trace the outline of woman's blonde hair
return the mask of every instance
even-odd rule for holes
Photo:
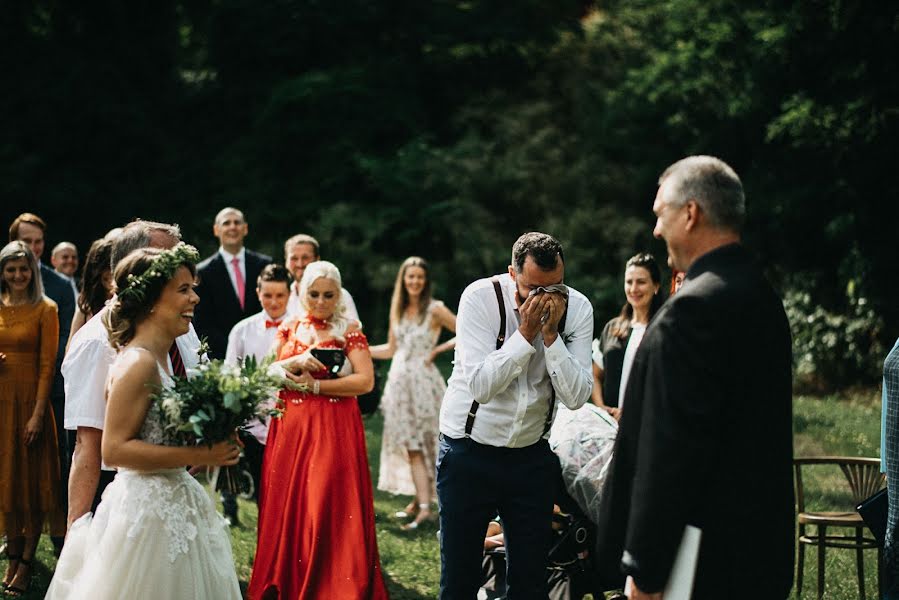
[[[422,323],[426,316],[426,312],[431,300],[431,286],[429,266],[426,260],[417,256],[411,256],[404,260],[398,271],[393,291],[390,308],[390,320],[392,324],[398,323],[411,302],[408,292],[404,284],[404,278],[407,270],[411,267],[419,267],[425,271],[425,284],[418,299],[418,320]]]
[[[158,269],[162,256],[175,256],[172,250],[166,250],[155,248],[140,248],[132,252],[117,264],[114,274],[115,287],[118,294],[111,303],[103,318],[111,345],[118,349],[129,343],[134,337],[138,325],[145,320],[161,296],[164,289],[180,266],[186,267],[195,278],[196,266],[192,261],[185,258],[177,261],[176,268]],[[133,291],[137,280],[141,281],[140,293],[125,293],[130,287]]]
[[[31,280],[29,284],[27,299],[29,304],[36,304],[42,300],[43,296],[43,289],[42,282],[37,261],[29,246],[21,241],[12,241],[0,250],[0,274],[3,271],[7,263],[12,260],[25,259],[31,271]],[[10,291],[4,280],[0,276],[0,295],[7,295]]]
[[[308,264],[299,283],[299,298],[301,305],[308,313],[310,308],[307,302],[308,288],[319,278],[330,279],[336,283],[338,290],[338,300],[332,317],[328,319],[331,334],[336,338],[342,338],[348,327],[350,322],[345,318],[346,306],[342,290],[342,279],[338,268],[332,262],[319,260]]]

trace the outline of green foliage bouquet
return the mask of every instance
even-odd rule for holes
[[[254,419],[263,419],[267,416],[280,416],[280,410],[269,408],[283,382],[268,372],[270,360],[258,362],[250,355],[238,366],[225,365],[221,360],[202,360],[196,368],[188,371],[188,377],[175,377],[172,386],[163,387],[153,395],[153,409],[158,411],[167,442],[180,445],[214,444],[232,438],[237,430]],[[237,479],[228,467],[220,479],[217,471],[215,479],[233,492],[237,492]]]

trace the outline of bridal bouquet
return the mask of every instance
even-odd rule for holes
[[[190,370],[188,378],[176,377],[172,386],[161,388],[153,397],[154,408],[159,412],[167,441],[180,445],[212,445],[233,437],[236,430],[254,419],[263,419],[267,416],[280,416],[280,410],[269,408],[283,382],[268,373],[269,360],[258,362],[252,356],[247,358],[238,366],[229,366],[218,360],[202,360],[195,369]],[[237,476],[227,467],[223,472],[222,484],[233,492],[237,491]]]

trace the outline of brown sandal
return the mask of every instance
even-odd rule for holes
[[[27,567],[27,580],[24,587],[9,585],[5,588],[5,593],[10,596],[17,597],[24,595],[29,589],[31,582],[31,575],[32,559],[19,558],[18,560],[19,564],[15,575],[13,581],[19,578],[19,573],[23,565]]]
[[[8,570],[11,574],[8,582],[5,577],[2,583],[2,588],[4,591],[7,590],[10,584],[14,579],[16,574],[18,570],[18,564],[16,564],[14,569],[10,567],[12,567],[12,563],[18,563],[21,559],[21,555],[15,555],[7,554],[7,557],[9,565]]]

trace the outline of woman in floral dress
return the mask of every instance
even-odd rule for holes
[[[424,521],[433,519],[431,504],[435,496],[435,468],[440,405],[446,388],[445,381],[433,361],[438,354],[455,347],[455,338],[437,346],[438,339],[443,328],[455,333],[456,316],[442,302],[431,297],[431,286],[427,261],[419,257],[408,257],[401,266],[396,279],[391,305],[388,343],[370,348],[374,359],[392,359],[381,402],[384,419],[378,489],[395,494],[415,496],[405,510],[397,514],[398,518],[415,517],[405,528],[415,529]]]

